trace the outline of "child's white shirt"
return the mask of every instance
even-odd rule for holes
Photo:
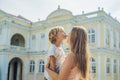
[[[62,47],[56,47],[56,45],[52,44],[49,49],[48,51],[47,58],[51,56],[51,55],[55,56],[56,60],[56,64],[54,65],[56,65],[56,69],[60,69],[64,61],[65,57],[64,58],[65,55]],[[49,80],[51,80],[50,76],[48,76],[48,74],[45,70],[45,77]]]

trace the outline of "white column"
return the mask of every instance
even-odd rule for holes
[[[46,41],[49,39],[46,39],[47,33],[43,32],[41,33],[40,34],[40,45],[41,43],[40,48],[41,51],[46,50],[45,47],[46,49]],[[43,39],[42,37],[41,39],[41,35],[44,35]]]
[[[20,72],[21,67],[20,63],[16,64],[18,65],[17,68],[17,78],[16,76],[17,80],[20,80],[21,75],[20,77],[21,73]]]
[[[11,62],[10,67],[9,78],[9,80],[13,80],[13,64]]]
[[[104,25],[104,47],[106,47],[106,28],[107,30],[105,23]]]
[[[46,45],[45,43],[45,48],[44,48],[46,52],[48,48],[48,41],[49,43],[48,38],[49,40],[48,35],[49,31],[50,30],[46,29],[45,36],[45,41]]]
[[[99,52],[98,54],[98,80],[101,80],[101,64],[100,66],[101,62],[101,57]]]
[[[120,80],[120,61],[118,61],[118,80]]]
[[[120,35],[119,37],[119,32],[117,32],[117,38],[116,36],[117,40],[117,45],[116,43],[117,47],[117,50],[120,50],[119,47],[119,41]]]
[[[8,32],[8,27],[5,25],[3,28],[3,35],[4,33],[3,40],[4,38],[3,42],[4,41],[3,43],[4,45],[8,45],[8,41],[9,43],[8,39],[9,41],[8,36],[9,38],[8,34],[9,30]]]
[[[31,34],[31,51],[36,51],[36,34]]]
[[[36,70],[37,66],[37,61],[35,59],[35,63],[34,66],[35,64],[34,71],[34,80],[36,80],[36,76],[37,68]]]
[[[97,41],[97,47],[100,48],[100,36],[101,38],[100,33],[100,22],[98,22],[97,31],[97,36],[96,36],[98,40],[97,39],[98,43]]]
[[[104,69],[105,73],[104,72],[105,75],[105,80],[106,80],[106,75],[107,77],[106,72],[106,64],[107,58],[105,56],[104,65],[105,71]]]
[[[30,49],[30,34],[28,34],[24,37],[26,40],[26,41],[25,45],[26,49]]]
[[[113,31],[111,29],[110,33],[111,37],[110,36],[110,41],[111,49],[113,49],[114,48],[113,43]]]
[[[8,56],[6,56],[4,61],[5,67],[5,80],[7,80],[8,72],[9,63],[8,60]]]
[[[112,68],[112,80],[114,80],[114,71],[113,73],[114,70],[114,66],[113,68],[114,64],[114,59],[111,59],[112,65],[111,64]]]
[[[7,80],[8,68],[8,63],[9,65],[8,60],[8,54],[7,56],[6,52],[1,52],[0,55],[0,71],[1,75],[0,73],[0,79],[3,80]]]
[[[29,60],[27,58],[26,61],[24,63],[25,67],[24,65],[23,67],[25,71],[24,70],[25,73],[24,80],[28,80],[29,67]]]

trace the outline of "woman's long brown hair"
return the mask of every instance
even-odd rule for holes
[[[80,26],[76,26],[78,27],[73,27],[72,31],[71,32],[70,38],[71,50],[74,54],[75,56],[75,58],[74,58],[77,63],[77,66],[80,71],[81,75],[84,79],[88,79],[89,75],[89,58],[88,43],[88,37],[87,32],[85,28]]]

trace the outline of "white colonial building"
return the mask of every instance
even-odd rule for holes
[[[32,22],[19,15],[20,16],[15,16],[0,10],[0,80],[43,80],[44,74],[44,62],[47,51],[50,45],[49,41],[48,40],[48,35],[49,29],[55,26],[59,25],[64,27],[67,33],[71,30],[73,26],[79,26],[81,25],[85,27],[88,31],[89,35],[89,39],[91,55],[91,60],[90,58],[91,64],[91,80],[120,80],[120,22],[118,21],[109,14],[107,14],[104,10],[100,8],[96,11],[88,13],[84,13],[84,11],[83,10],[82,14],[77,15],[73,15],[72,12],[58,7],[58,9],[49,14],[45,20],[34,22]],[[68,43],[67,45],[65,40],[63,46],[66,53],[69,51]]]

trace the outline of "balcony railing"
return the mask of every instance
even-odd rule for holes
[[[43,50],[44,51],[35,51],[24,47],[11,45],[12,46],[1,46],[4,48],[0,48],[0,52],[2,52],[15,53],[16,55],[16,53],[29,54],[47,54],[47,51]]]
[[[27,49],[24,47],[16,46],[10,45],[12,46],[5,46],[4,48],[0,49],[0,52],[19,52],[17,53],[27,52]]]
[[[9,49],[15,51],[26,51],[25,47],[15,46],[10,46]]]

